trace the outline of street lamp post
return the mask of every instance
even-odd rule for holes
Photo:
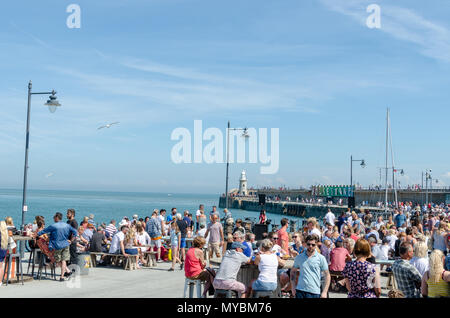
[[[432,179],[431,172],[433,171],[430,169],[426,169],[425,171],[425,175],[426,191],[426,203],[427,207],[429,203],[428,196],[428,180]],[[431,185],[432,187],[432,184]]]
[[[230,121],[228,121],[227,130],[227,153],[226,172],[226,186],[225,197],[226,201],[225,204],[225,208],[228,209],[228,188],[229,170],[229,150],[230,130],[237,131],[243,131],[242,137],[248,138],[249,137],[247,128],[230,128]]]
[[[48,100],[44,105],[49,107],[49,112],[54,113],[57,107],[61,106],[56,97],[56,93],[53,89],[51,92],[32,92],[32,81],[30,81],[28,85],[28,96],[27,115],[26,134],[25,157],[24,169],[23,190],[22,211],[21,230],[24,231],[25,219],[25,213],[27,212],[28,208],[26,204],[27,182],[28,161],[29,139],[30,117],[31,103],[31,99],[32,95],[50,95]],[[20,248],[20,254],[23,256],[24,251],[23,246],[23,241],[21,241]]]

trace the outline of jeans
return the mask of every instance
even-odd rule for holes
[[[320,298],[320,294],[315,294],[304,291],[296,290],[296,298]]]

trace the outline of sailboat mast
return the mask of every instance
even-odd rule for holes
[[[387,118],[386,133],[386,152],[385,171],[385,212],[389,211],[388,210],[388,188],[387,184],[388,176],[388,148],[389,138],[388,140],[389,134],[389,108],[387,108],[387,115],[386,120]]]
[[[398,207],[398,201],[397,190],[395,182],[395,169],[394,156],[392,138],[392,134],[390,120],[389,122],[389,129],[390,147],[391,152],[392,168],[392,178],[393,182],[392,184],[393,188],[393,192],[395,201],[395,207],[399,208]]]

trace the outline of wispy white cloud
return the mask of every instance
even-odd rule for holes
[[[404,8],[381,2],[380,4],[381,10],[381,27],[379,30],[388,34],[397,39],[417,45],[418,50],[422,55],[446,62],[450,62],[450,30],[441,23],[432,21],[422,16],[412,9]],[[374,1],[363,0],[320,0],[327,8],[336,12],[349,16],[361,24],[365,26],[368,15],[365,8]]]

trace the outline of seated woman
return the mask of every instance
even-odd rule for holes
[[[136,235],[137,245],[141,246],[143,247],[139,247],[139,257],[142,264],[146,264],[147,263],[144,257],[144,253],[150,248],[144,245],[150,245],[151,241],[151,239],[148,233],[144,230],[144,227],[139,221],[136,225],[137,234]]]
[[[129,230],[125,235],[125,238],[123,242],[124,248],[124,255],[139,255],[139,250],[133,246],[137,246],[136,235],[136,231],[135,231],[133,226],[131,226]],[[136,268],[140,269],[140,265],[138,263]]]
[[[209,274],[206,269],[206,262],[204,259],[203,247],[206,242],[205,238],[200,236],[196,236],[193,241],[193,246],[187,251],[185,261],[184,267],[185,271],[185,277],[194,280],[200,280],[205,281],[209,278]]]
[[[262,241],[260,248],[260,253],[255,257],[254,264],[258,266],[259,271],[259,275],[257,279],[252,282],[248,288],[248,295],[251,295],[252,291],[275,291],[277,288],[278,280],[277,278],[278,266],[284,267],[284,261],[274,253],[272,251],[273,245],[272,240],[266,239]]]
[[[422,278],[421,292],[424,297],[436,298],[441,297],[450,297],[450,271],[446,271],[444,268],[444,253],[440,250],[436,249],[430,254],[429,261],[429,270],[425,272]]]

